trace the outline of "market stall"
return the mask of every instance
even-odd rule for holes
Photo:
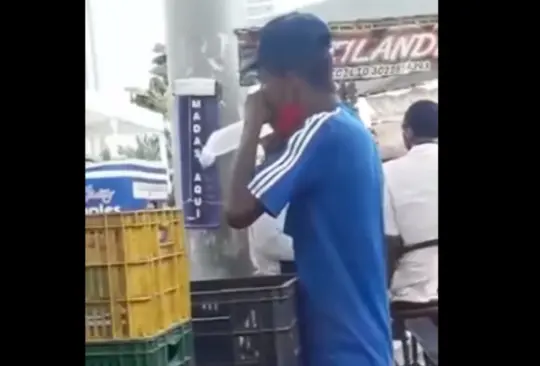
[[[425,99],[432,100],[438,102],[438,79],[434,79],[420,84],[409,87],[385,91],[359,97],[356,104],[356,107],[363,121],[371,128],[375,131],[381,150],[382,157],[385,160],[397,157],[401,155],[405,152],[401,135],[401,125],[404,113],[411,104],[417,101]]]

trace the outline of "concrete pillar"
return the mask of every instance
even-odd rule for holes
[[[168,72],[170,81],[180,78],[195,77],[213,78],[220,82],[223,89],[221,105],[221,124],[226,125],[239,120],[242,100],[240,88],[237,81],[237,48],[233,30],[235,26],[240,24],[239,15],[244,14],[243,0],[165,0],[166,26],[166,45],[168,57]],[[193,231],[188,233],[189,251],[191,258],[191,274],[193,279],[221,278],[248,275],[252,270],[249,258],[247,235],[245,231],[231,231],[224,222],[218,231]],[[172,135],[174,156],[173,160],[175,172],[175,196],[178,206],[182,203],[181,192],[179,141],[177,126],[173,123]],[[219,159],[220,175],[224,197],[230,178],[230,167],[232,155]]]

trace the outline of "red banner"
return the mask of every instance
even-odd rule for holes
[[[373,79],[419,72],[438,70],[438,16],[434,15],[413,17],[329,23],[333,38],[334,69],[333,74],[335,81]],[[242,29],[235,31],[239,42],[240,86],[252,85],[256,80],[257,75],[245,71],[246,67],[253,63],[258,43],[258,28]]]

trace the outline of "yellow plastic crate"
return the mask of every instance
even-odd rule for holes
[[[85,244],[86,248],[86,340],[136,339],[155,335],[179,323],[183,323],[190,320],[189,261],[184,250],[184,239],[183,220],[178,210],[155,210],[86,216]]]

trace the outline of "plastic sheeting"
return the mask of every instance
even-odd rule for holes
[[[438,80],[433,80],[422,85],[403,89],[394,90],[372,95],[365,97],[365,100],[369,106],[373,121],[373,124],[386,123],[390,122],[401,121],[404,114],[408,107],[416,101],[426,99],[438,102]],[[360,109],[361,105],[356,106]]]
[[[160,115],[146,110],[130,103],[128,93],[107,94],[103,94],[87,90],[85,103],[86,151],[87,155],[97,158],[106,146],[111,148],[111,155],[116,156],[116,147],[110,146],[107,142],[111,137],[133,135],[148,133],[155,133],[160,135],[162,141],[165,123]],[[166,150],[162,149],[163,154],[162,160]]]
[[[438,79],[434,79],[420,85],[402,89],[393,90],[367,96],[359,99],[357,107],[364,122],[374,130],[377,136],[381,152],[382,158],[385,160],[398,157],[405,153],[401,132],[401,123],[405,112],[410,105],[418,100],[427,99],[438,102]]]
[[[85,103],[85,116],[86,134],[87,138],[100,137],[116,134],[162,133],[164,129],[164,122],[160,115],[136,106],[129,102],[129,93],[124,93],[109,95],[105,95],[93,92],[87,91]]]

